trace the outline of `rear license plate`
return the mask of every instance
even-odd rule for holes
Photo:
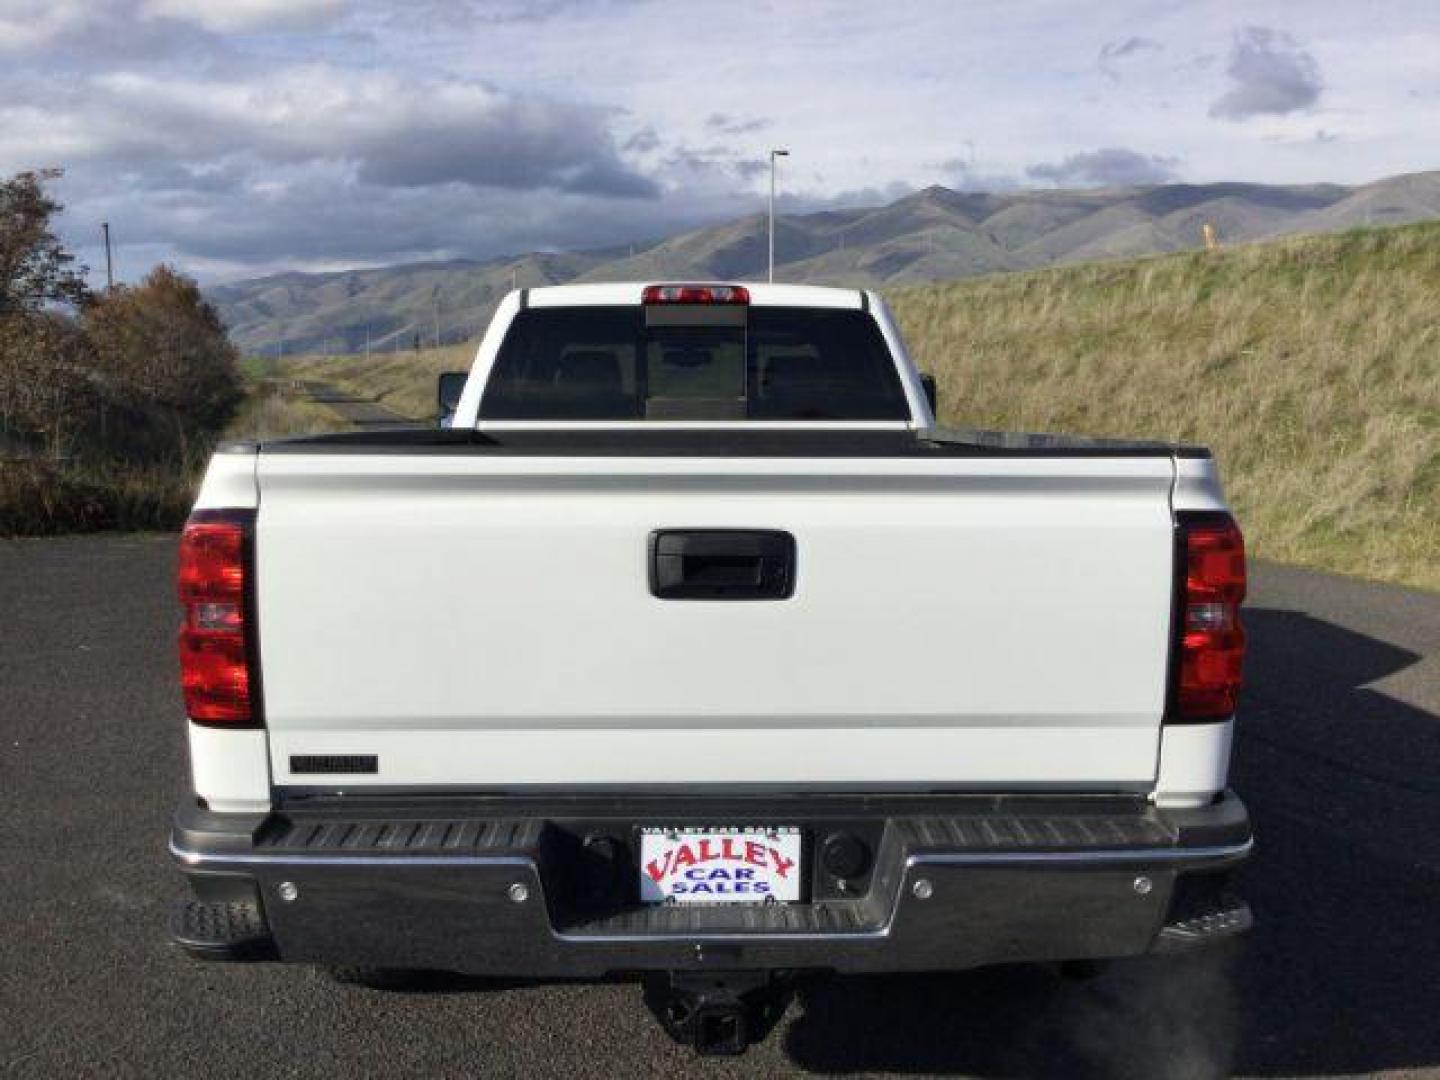
[[[642,901],[649,904],[738,905],[793,903],[801,901],[802,861],[802,835],[798,827],[777,828],[646,828],[641,830],[640,889]]]

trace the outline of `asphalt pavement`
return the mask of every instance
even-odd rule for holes
[[[322,971],[278,965],[207,965],[186,959],[164,940],[167,905],[184,890],[164,851],[169,814],[185,785],[184,739],[174,666],[173,536],[110,536],[0,543],[0,1075],[12,1076],[581,1076],[847,1074],[1098,1077],[1440,1075],[1440,596],[1266,565],[1256,566],[1247,618],[1254,646],[1233,781],[1254,813],[1260,847],[1242,882],[1260,923],[1245,948],[1203,957],[1126,961],[1090,983],[1065,982],[1045,969],[1008,968],[946,976],[825,979],[808,984],[770,1040],[738,1060],[695,1060],[661,1034],[632,984],[503,987],[442,979],[406,993],[342,985]]]
[[[414,426],[418,421],[404,416],[375,401],[360,397],[326,383],[307,381],[302,384],[307,396],[312,402],[324,405],[341,418],[360,428],[387,428],[399,426]]]

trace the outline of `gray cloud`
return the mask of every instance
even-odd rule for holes
[[[413,187],[449,183],[517,189],[552,188],[566,192],[625,198],[653,198],[660,192],[657,183],[620,159],[604,110],[538,99],[509,99],[493,106],[457,110],[452,115],[412,116],[402,133],[381,126],[370,132],[358,133],[347,150],[360,161],[358,174],[361,180],[387,186]]]
[[[717,133],[731,136],[756,133],[772,126],[774,121],[763,118],[743,119],[723,113],[713,113],[705,121],[707,129]]]
[[[669,151],[662,164],[667,179],[682,190],[691,190],[696,182],[729,185],[733,180],[750,181],[768,173],[768,160],[743,156],[726,145],[717,144],[703,147],[678,146]]]
[[[973,149],[966,144],[972,155],[965,158],[956,157],[941,162],[934,166],[946,175],[948,185],[963,192],[976,193],[986,193],[1013,190],[1020,186],[1019,179],[1011,174],[991,171],[977,165],[973,159]]]
[[[217,33],[263,30],[294,30],[315,27],[331,21],[341,15],[345,0],[188,0],[141,0],[138,13],[144,18],[171,19],[196,25]]]
[[[1227,73],[1231,81],[1231,88],[1210,106],[1209,116],[1231,120],[1241,120],[1260,115],[1282,115],[1308,107],[1317,101],[1324,85],[1318,63],[1287,34],[1265,27],[1246,27],[1237,33],[1227,64]]]
[[[1098,54],[1097,64],[1100,70],[1113,81],[1119,81],[1119,62],[1146,52],[1154,52],[1163,50],[1163,45],[1154,39],[1142,36],[1130,36],[1122,39],[1105,43]]]
[[[473,17],[485,22],[504,23],[539,23],[565,17],[583,9],[623,8],[643,3],[648,0],[471,0],[465,5]],[[455,0],[444,0],[452,5]]]
[[[847,189],[823,196],[812,194],[781,194],[779,201],[787,213],[805,213],[817,211],[882,206],[914,193],[918,190],[914,185],[901,181],[893,181],[886,184]]]
[[[88,161],[138,173],[180,167],[202,173],[242,155],[257,167],[323,162],[347,164],[362,181],[384,186],[413,187],[447,183],[516,189],[545,189],[621,198],[654,198],[659,185],[623,159],[610,129],[610,110],[537,97],[505,94],[483,84],[453,80],[408,81],[385,75],[351,72],[319,64],[278,71],[262,78],[203,80],[113,72],[40,99],[27,99],[25,86],[13,83],[0,110],[0,168],[21,169],[36,155],[73,165]]]
[[[731,163],[732,170],[740,177],[749,180],[757,179],[763,175],[768,174],[769,167],[768,160],[755,158],[737,159]]]
[[[684,198],[612,199],[563,192],[474,188],[452,184],[425,187],[397,188],[368,183],[335,166],[320,164],[279,168],[264,185],[254,181],[208,189],[146,187],[143,199],[128,185],[67,177],[58,191],[67,204],[67,221],[113,222],[124,267],[138,263],[136,243],[142,240],[150,251],[180,251],[191,264],[206,267],[207,276],[233,277],[285,265],[312,268],[467,257],[483,258],[534,250],[561,250],[614,245],[646,236],[662,235],[753,211],[760,203],[752,196],[712,191],[688,192]]]
[[[0,76],[0,172],[56,161],[70,167],[59,193],[68,206],[64,224],[84,250],[101,219],[112,221],[124,250],[123,266],[163,256],[212,278],[287,265],[311,268],[458,257],[491,257],[524,251],[608,245],[678,231],[749,212],[760,204],[747,182],[762,165],[720,144],[669,150],[653,129],[642,127],[621,144],[613,129],[625,115],[614,109],[500,91],[483,83],[437,78],[425,80],[320,64],[298,64],[248,74],[188,75],[117,70],[49,87],[23,74]],[[644,169],[629,159],[638,152],[653,162]]]
[[[661,140],[653,127],[647,125],[628,137],[622,146],[624,150],[639,153],[648,153],[659,148],[661,144]]]
[[[1126,148],[1104,148],[1072,155],[1058,162],[1032,165],[1025,171],[1032,179],[1048,181],[1060,186],[1130,186],[1162,183],[1176,179],[1177,158],[1142,154]]]
[[[0,75],[0,173],[52,163],[68,167],[59,192],[68,207],[62,225],[83,250],[102,219],[112,221],[130,262],[163,257],[212,277],[288,264],[315,268],[417,259],[494,256],[528,250],[606,245],[690,227],[748,210],[754,199],[740,179],[745,164],[721,159],[705,178],[663,162],[642,169],[630,156],[661,145],[653,130],[640,129],[623,147],[613,130],[623,114],[613,109],[500,90],[482,83],[301,63],[242,73],[225,66],[206,75],[136,66],[48,84],[23,70]]]
[[[1151,38],[1140,36],[1131,36],[1118,41],[1108,42],[1101,48],[1099,57],[1102,61],[1122,58],[1146,51],[1157,51],[1164,48],[1159,42]]]
[[[418,24],[452,33],[477,27],[539,26],[589,12],[615,13],[652,1],[648,0],[406,0],[403,4],[385,4],[375,18],[378,23],[394,31],[410,31]]]

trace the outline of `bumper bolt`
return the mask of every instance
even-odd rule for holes
[[[298,887],[292,882],[286,881],[279,884],[277,891],[281,900],[288,903],[298,899],[299,893]]]
[[[1134,891],[1139,895],[1143,896],[1149,894],[1153,888],[1153,881],[1147,876],[1141,875],[1136,878],[1133,883]]]
[[[508,898],[513,902],[517,904],[523,904],[529,899],[529,890],[527,885],[522,882],[517,882],[510,885],[507,891]]]
[[[928,900],[934,895],[934,888],[932,882],[927,879],[922,878],[916,880],[912,887],[912,892],[915,898],[922,900]]]

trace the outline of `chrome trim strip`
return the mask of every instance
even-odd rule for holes
[[[569,944],[597,945],[606,944],[680,944],[720,942],[771,943],[883,940],[889,937],[894,920],[892,911],[891,918],[881,927],[863,931],[841,931],[821,933],[807,931],[786,933],[698,932],[687,934],[635,934],[617,935],[595,934],[589,935],[551,931],[555,940]]]
[[[531,868],[535,864],[529,857],[509,855],[346,855],[289,853],[281,854],[263,853],[211,853],[191,851],[178,847],[172,839],[169,845],[170,855],[187,866],[200,867],[211,865],[240,866],[246,865],[331,866],[489,866],[509,868]]]
[[[1040,852],[1007,851],[922,853],[906,858],[905,869],[929,865],[1040,865],[1183,863],[1219,861],[1248,855],[1253,847],[1253,838],[1241,843],[1214,847],[1113,849]],[[525,856],[503,855],[348,855],[289,853],[203,853],[180,848],[172,840],[169,846],[171,855],[184,864],[197,867],[209,864],[242,865],[448,866],[490,865],[508,867],[533,867],[533,859]]]
[[[1221,846],[1186,848],[1181,847],[1040,852],[1005,851],[964,853],[960,852],[940,852],[909,856],[906,861],[906,869],[924,865],[1022,865],[1122,864],[1127,865],[1157,863],[1166,864],[1221,861],[1249,855],[1254,843],[1252,838],[1241,843]]]

